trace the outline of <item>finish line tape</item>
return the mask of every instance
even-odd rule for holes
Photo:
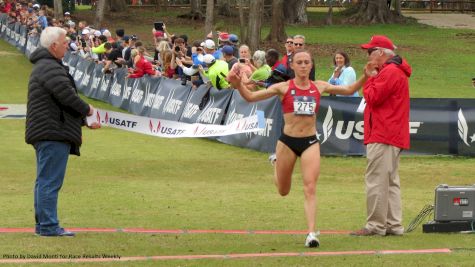
[[[258,110],[255,115],[236,120],[227,125],[218,125],[194,123],[192,124],[166,120],[144,117],[128,114],[98,109],[94,109],[94,115],[87,117],[87,124],[90,125],[95,122],[105,126],[128,131],[155,136],[168,138],[201,137],[211,137],[231,135],[241,133],[256,132],[264,130],[265,126],[264,112]]]
[[[26,117],[26,104],[0,104],[0,119],[25,119]]]
[[[446,253],[451,253],[452,251],[447,248],[441,248],[439,249],[428,249],[406,250],[374,250],[352,251],[332,251],[310,252],[292,252],[270,253],[250,253],[228,254],[216,254],[194,255],[177,255],[145,256],[131,256],[123,257],[116,255],[110,255],[107,257],[94,257],[97,255],[91,255],[91,257],[79,255],[51,255],[55,258],[41,258],[42,254],[36,255],[10,255],[14,258],[6,258],[0,259],[0,264],[5,263],[17,263],[21,264],[28,263],[69,263],[92,262],[118,262],[160,260],[182,260],[205,259],[228,259],[251,258],[282,257],[297,257],[320,256],[335,256],[358,255],[377,255],[400,254],[423,254]],[[27,258],[21,256],[32,256]],[[70,258],[67,256],[73,256]]]

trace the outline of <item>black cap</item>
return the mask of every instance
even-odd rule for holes
[[[124,29],[117,29],[116,31],[116,35],[120,37],[123,37],[125,33]]]

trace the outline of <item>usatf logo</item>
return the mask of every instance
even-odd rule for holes
[[[151,119],[149,122],[149,123],[149,128],[151,133],[158,133],[160,129],[161,125],[161,123],[159,120],[157,125],[155,128],[153,123]]]
[[[335,132],[335,136],[339,139],[343,140],[348,139],[352,137],[358,140],[363,140],[364,136],[364,121],[346,121],[340,120],[336,122]],[[334,122],[333,117],[333,112],[331,106],[329,106],[322,126],[323,135],[323,139],[321,142],[321,144],[325,143],[331,135],[333,131]],[[423,122],[409,122],[409,134],[417,134],[418,130]],[[320,135],[317,131],[317,138],[320,139]],[[474,139],[475,141],[475,134]]]
[[[468,131],[469,131],[467,122],[463,113],[462,109],[459,109],[458,116],[458,131],[459,135],[462,140],[467,146],[471,146],[468,142],[468,135],[469,135]],[[475,133],[471,136],[470,137],[470,143],[471,143],[475,142]]]

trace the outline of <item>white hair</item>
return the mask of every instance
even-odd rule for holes
[[[394,51],[386,48],[378,48],[382,51],[383,51],[384,54],[388,56],[394,56],[396,55]]]
[[[264,65],[266,61],[265,57],[266,53],[265,52],[261,50],[256,50],[258,51],[255,51],[252,58],[255,65],[258,68]]]
[[[42,32],[40,38],[40,42],[41,46],[45,48],[49,48],[53,43],[57,42],[61,35],[65,35],[68,33],[63,28],[57,27],[46,27]]]

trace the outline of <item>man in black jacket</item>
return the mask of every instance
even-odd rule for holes
[[[68,158],[70,154],[80,155],[79,150],[82,140],[81,128],[85,121],[85,117],[93,114],[93,107],[85,102],[78,96],[73,79],[69,74],[68,69],[61,61],[67,49],[66,31],[58,27],[48,27],[41,33],[40,40],[41,46],[30,56],[30,60],[34,65],[29,81],[25,140],[28,144],[32,144],[36,150],[37,168],[37,174],[34,192],[35,217],[36,223],[35,233],[44,236],[74,236],[73,232],[67,231],[60,227],[57,215],[57,206],[58,194],[63,182]],[[88,126],[94,129],[99,128],[101,124],[95,124]]]

